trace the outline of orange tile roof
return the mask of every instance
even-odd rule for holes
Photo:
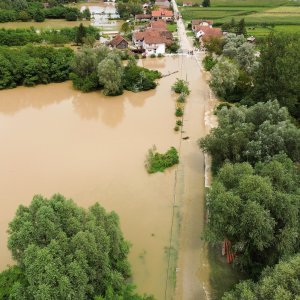
[[[152,17],[164,17],[162,16],[169,17],[173,17],[173,12],[169,10],[159,9],[161,10],[153,10],[152,13]]]
[[[213,28],[206,26],[196,26],[195,28],[197,32],[202,31],[203,31],[204,35],[207,36],[211,36],[218,37],[222,36],[222,32],[221,28]]]
[[[128,44],[128,43],[122,36],[118,34],[119,35],[117,35],[111,40],[110,45],[114,46],[114,47],[120,44],[123,40]]]
[[[213,20],[192,20],[192,25],[199,25],[204,22],[205,22],[211,25],[213,24]]]
[[[151,21],[150,26],[151,28],[159,30],[166,30],[167,28],[166,22],[163,20],[158,20],[156,21]]]

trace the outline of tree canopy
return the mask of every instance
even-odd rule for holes
[[[250,280],[244,281],[236,285],[232,291],[225,293],[221,300],[237,300],[235,299],[252,300],[290,300],[299,299],[300,293],[300,254],[297,254],[288,259],[281,261],[273,268],[268,268],[265,270],[257,283]]]
[[[246,270],[253,276],[257,275],[266,265],[274,265],[281,257],[285,257],[300,251],[299,239],[300,231],[300,206],[299,171],[288,157],[284,154],[275,155],[269,162],[257,163],[254,168],[248,163],[233,164],[227,163],[220,169],[208,194],[207,204],[209,212],[209,220],[206,233],[209,240],[215,242],[227,239],[231,241],[233,249],[236,254],[235,262],[242,270]]]
[[[27,207],[21,205],[18,209],[15,217],[9,225],[9,233],[8,246],[17,265],[0,274],[0,288],[5,287],[1,292],[9,295],[9,299],[93,299],[98,296],[102,299],[145,299],[137,295],[133,298],[126,297],[126,295],[134,295],[134,290],[127,285],[127,280],[131,275],[129,263],[127,257],[129,250],[129,243],[125,241],[119,225],[119,218],[114,212],[108,213],[97,203],[86,210],[77,206],[72,200],[68,200],[58,194],[49,199],[39,196],[34,196],[31,204]],[[119,296],[121,298],[111,298],[110,295]]]

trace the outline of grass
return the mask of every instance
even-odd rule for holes
[[[149,150],[148,155],[146,161],[146,168],[149,174],[150,173],[163,172],[165,169],[179,163],[179,158],[177,150],[173,147],[170,148],[166,153],[162,154],[158,153],[155,146],[154,146]]]
[[[169,32],[173,32],[177,31],[177,24],[176,23],[172,24],[173,23],[167,23],[167,30],[171,31]]]
[[[263,37],[268,35],[272,32],[294,33],[299,33],[300,31],[300,25],[277,25],[273,27],[247,27],[247,31],[248,35],[252,35],[256,37]]]
[[[231,265],[226,262],[226,258],[220,254],[221,250],[220,247],[209,246],[209,253],[208,257],[211,269],[210,277],[210,281],[212,292],[212,299],[219,300],[223,296],[224,292],[228,291],[233,288],[233,286],[241,280],[246,279],[244,274],[241,273],[234,269]]]

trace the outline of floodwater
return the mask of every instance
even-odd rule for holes
[[[105,97],[99,92],[84,94],[73,89],[70,82],[58,84],[40,85],[33,88],[19,87],[15,89],[0,91],[0,183],[0,239],[1,271],[12,262],[6,246],[7,240],[6,229],[20,203],[28,206],[34,194],[41,194],[48,197],[58,192],[75,201],[80,206],[87,207],[98,201],[108,210],[115,210],[120,217],[121,225],[125,238],[132,243],[129,259],[133,269],[133,280],[139,291],[153,294],[159,300],[165,298],[167,263],[165,248],[169,246],[175,185],[182,187],[183,212],[190,208],[197,222],[203,223],[204,163],[203,157],[196,144],[197,139],[204,134],[204,105],[206,100],[201,90],[199,70],[195,59],[186,57],[165,57],[167,58],[141,60],[140,63],[147,67],[160,70],[164,75],[177,71],[180,72],[160,79],[158,87],[154,90],[140,93],[125,92],[121,97]],[[181,165],[185,171],[185,176],[178,176],[177,184],[174,177],[178,167],[171,168],[164,173],[147,174],[144,163],[148,149],[155,144],[159,152],[165,152],[171,145],[179,148],[180,142],[183,153]],[[190,140],[181,140],[180,134],[173,131],[176,120],[174,113],[176,96],[169,90],[177,77],[187,78],[196,89],[189,97],[186,105],[187,117],[184,135],[190,135]],[[205,274],[198,276],[200,262],[196,261],[192,269],[198,271],[188,276],[195,276],[197,282],[207,277],[207,267],[202,270]],[[196,241],[192,246],[198,246],[200,228],[191,228]],[[183,289],[184,281],[179,275],[179,289]],[[189,253],[189,246],[183,244],[183,248]],[[191,263],[192,256],[180,258],[187,259]]]

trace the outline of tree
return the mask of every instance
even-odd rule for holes
[[[204,7],[210,7],[211,5],[210,0],[203,0],[202,5]]]
[[[210,85],[215,93],[220,97],[226,99],[231,93],[234,89],[236,87],[237,81],[239,77],[239,72],[238,68],[235,63],[225,58],[223,58],[212,68],[211,72],[211,76],[212,78],[210,82]]]
[[[99,82],[102,87],[103,85],[103,94],[111,96],[119,95],[123,93],[123,84],[122,80],[124,67],[123,66],[119,56],[111,52],[105,59],[100,62],[97,69]]]
[[[236,285],[232,291],[225,293],[221,300],[234,300],[238,299],[249,300],[260,300],[264,299],[275,300],[279,299],[286,300],[298,299],[300,294],[300,271],[299,267],[300,263],[300,255],[296,254],[287,260],[282,260],[273,268],[266,268],[262,274],[259,281],[255,283],[250,280],[244,281]]]
[[[200,140],[200,145],[202,149],[212,155],[213,159],[213,164],[215,168],[219,167],[227,160],[234,162],[239,162],[248,161],[254,165],[257,161],[267,161],[273,156],[282,152],[286,153],[293,161],[300,161],[300,131],[290,120],[288,112],[286,108],[281,108],[277,101],[274,102],[260,103],[248,108],[243,106],[229,108],[231,109],[223,108],[217,112],[219,126],[213,129],[210,134]]]
[[[43,11],[39,9],[40,10],[36,10],[36,11],[33,18],[34,18],[34,21],[39,22],[43,22],[45,19],[45,15]]]
[[[267,39],[265,44],[263,46],[260,55],[260,63],[254,78],[254,88],[251,97],[254,102],[272,100],[277,99],[281,106],[286,106],[291,114],[298,119],[300,118],[300,96],[299,73],[298,71],[300,67],[300,39],[298,35],[287,34],[283,36],[278,34],[271,34]]]
[[[23,22],[26,22],[30,20],[31,18],[29,14],[25,11],[20,11],[19,15],[19,19]]]
[[[71,200],[66,200],[62,195],[54,195],[50,200],[39,196],[34,196],[32,202],[28,207],[20,206],[13,221],[9,225],[9,235],[8,246],[22,273],[26,280],[19,280],[13,285],[11,293],[17,299],[78,299],[93,299],[96,295],[103,296],[110,290],[116,295],[120,293],[126,285],[126,280],[130,275],[130,269],[127,257],[129,250],[129,244],[124,239],[120,229],[118,216],[114,212],[108,213],[97,203],[87,210],[80,208]]]
[[[91,14],[89,8],[87,8],[83,10],[82,14],[83,18],[87,19],[85,20],[90,20],[91,18]]]
[[[273,157],[270,162],[260,163],[254,168],[248,163],[234,164],[226,163],[220,170],[208,194],[208,200],[209,220],[206,235],[209,241],[217,242],[225,239],[229,239],[236,254],[235,262],[241,269],[246,270],[254,277],[266,266],[276,264],[281,257],[296,253],[300,248],[298,237],[300,233],[300,226],[299,217],[300,212],[299,191],[296,187],[299,183],[299,172],[288,157],[282,154]],[[286,179],[281,179],[277,182],[278,176],[286,176],[291,182],[287,185]]]
[[[86,30],[82,23],[81,22],[76,32],[75,38],[75,42],[78,46],[79,44],[81,45],[83,44],[83,40],[86,35]]]
[[[247,36],[247,33],[246,26],[244,18],[242,18],[238,23],[236,27],[236,32],[238,35],[242,35]]]

